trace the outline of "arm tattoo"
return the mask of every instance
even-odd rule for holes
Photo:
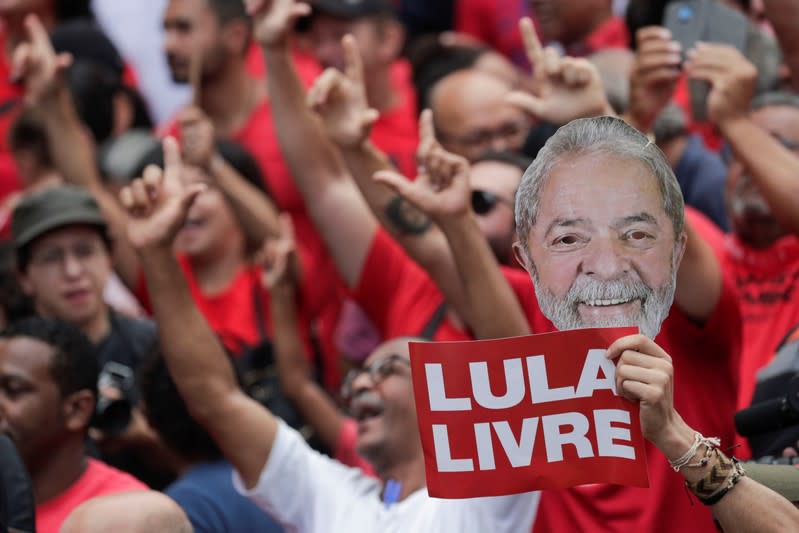
[[[398,195],[391,200],[386,207],[386,214],[389,220],[397,230],[404,234],[417,236],[425,233],[432,226],[432,221],[427,215]]]

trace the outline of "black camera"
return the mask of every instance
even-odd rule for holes
[[[98,382],[99,393],[91,426],[109,435],[118,435],[124,432],[131,422],[133,404],[130,397],[134,386],[134,374],[132,369],[124,365],[108,361],[101,371]],[[110,398],[103,395],[102,391],[110,387],[120,392],[120,398]]]
[[[780,372],[758,386],[751,406],[735,413],[735,423],[738,434],[748,438],[754,457],[779,456],[784,448],[789,447],[795,448],[799,439],[799,375],[791,372]],[[778,396],[773,392],[782,393]]]

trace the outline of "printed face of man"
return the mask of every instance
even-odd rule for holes
[[[640,162],[611,155],[592,154],[563,160],[556,165],[542,189],[537,218],[529,233],[526,266],[531,275],[542,312],[561,330],[587,327],[638,326],[650,339],[656,336],[673,300],[676,270],[685,247],[685,235],[675,238],[672,222],[663,207],[663,200],[655,178]]]

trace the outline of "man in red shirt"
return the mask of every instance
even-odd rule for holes
[[[88,457],[85,448],[88,427],[93,415],[97,396],[98,364],[92,347],[87,338],[74,327],[59,321],[35,317],[11,324],[0,335],[0,431],[9,433],[16,442],[32,480],[37,508],[37,532],[56,533],[69,513],[81,503],[96,496],[132,490],[146,490],[145,485],[129,475]]]

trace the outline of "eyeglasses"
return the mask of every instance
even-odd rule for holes
[[[438,131],[437,134],[440,140],[454,142],[464,147],[471,148],[487,147],[496,139],[508,139],[517,137],[522,135],[526,135],[529,129],[529,124],[526,122],[519,121],[517,122],[508,122],[493,130],[479,130],[463,135],[451,135]]]
[[[409,367],[411,362],[406,358],[397,354],[393,354],[374,362],[370,365],[366,365],[358,369],[353,369],[348,372],[344,380],[341,391],[341,396],[346,401],[352,400],[353,391],[352,387],[356,379],[364,373],[368,373],[370,379],[375,387],[392,374],[396,374],[400,364]]]
[[[54,246],[39,250],[31,256],[31,263],[47,266],[63,265],[68,255],[70,254],[80,261],[86,260],[99,254],[103,246],[103,243],[92,241],[82,241],[74,244],[69,248]]]
[[[500,203],[504,203],[512,208],[514,205],[514,201],[500,196],[490,192],[479,190],[473,190],[471,200],[473,212],[478,215],[485,215],[489,213]]]

